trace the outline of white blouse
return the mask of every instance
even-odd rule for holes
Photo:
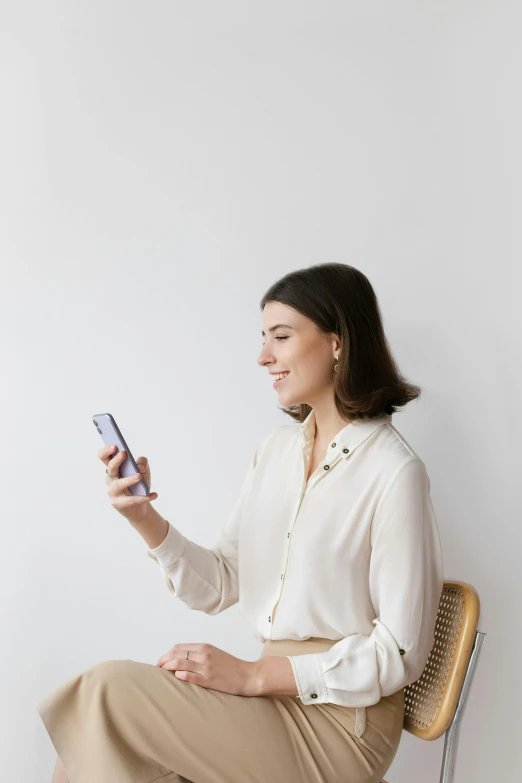
[[[435,623],[443,581],[442,555],[436,520],[430,496],[430,483],[425,465],[394,426],[389,415],[347,423],[330,442],[322,461],[306,482],[316,426],[313,408],[303,423],[284,424],[264,438],[255,451],[235,507],[217,532],[217,544],[208,549],[188,539],[170,523],[165,541],[146,553],[158,562],[170,591],[191,608],[214,615],[236,604],[259,640],[305,640],[316,636],[337,642],[326,652],[289,656],[299,695],[304,704],[332,703],[357,708],[357,734],[364,733],[365,708],[420,678],[434,642]]]

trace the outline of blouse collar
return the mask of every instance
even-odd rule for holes
[[[354,420],[343,427],[334,437],[328,445],[328,450],[332,453],[339,451],[341,456],[344,458],[348,457],[356,448],[374,432],[385,424],[391,423],[392,415],[384,413],[372,418],[366,417],[363,419]],[[302,438],[306,448],[312,443],[316,432],[316,422],[314,409],[311,410],[304,421],[299,425]]]

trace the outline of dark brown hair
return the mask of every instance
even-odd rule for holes
[[[407,382],[401,374],[395,362],[383,328],[379,304],[371,284],[364,274],[352,266],[339,263],[324,263],[289,273],[273,284],[264,295],[260,303],[261,312],[268,302],[280,302],[294,309],[313,321],[324,335],[336,333],[341,342],[338,371],[334,373],[334,399],[339,414],[346,419],[373,418],[384,413],[393,414],[400,407],[421,396],[421,388]],[[312,409],[307,403],[294,406],[278,408],[299,422],[303,421]]]

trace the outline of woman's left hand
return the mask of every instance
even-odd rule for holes
[[[242,660],[210,644],[204,643],[180,643],[175,645],[166,653],[160,657],[156,665],[164,669],[173,671],[174,675],[179,679],[194,683],[200,686],[236,695],[249,696],[258,696],[258,683],[256,662]],[[189,658],[185,659],[188,650]]]

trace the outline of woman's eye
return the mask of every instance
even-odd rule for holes
[[[275,339],[278,340],[284,340],[288,339],[288,336],[276,336]],[[262,346],[266,345],[265,344],[265,342],[262,342]]]

